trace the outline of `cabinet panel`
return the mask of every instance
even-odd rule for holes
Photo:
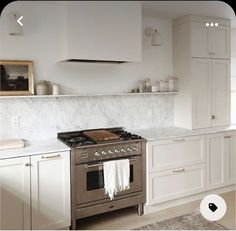
[[[16,158],[10,159],[0,160],[0,229],[5,230],[9,229],[12,230],[16,229],[27,230],[31,229],[30,222],[30,167],[24,165],[30,161],[29,157],[22,157],[20,158]]]
[[[226,165],[226,167],[228,170],[228,178],[227,180],[229,184],[235,184],[236,182],[236,136],[235,132],[233,133],[226,134],[224,137],[225,139],[225,145],[228,151],[228,169]]]
[[[225,181],[225,161],[224,146],[224,142],[223,138],[221,134],[215,134],[217,135],[212,135],[208,136],[207,144],[207,148],[208,176],[208,188],[215,188],[219,187],[223,185]]]
[[[193,136],[191,137],[186,137],[168,140],[152,142],[148,142],[148,172],[159,171],[159,170],[170,169],[172,168],[190,164],[198,164],[205,161],[205,141],[204,136]]]
[[[69,152],[64,152],[62,153],[56,153],[43,155],[33,156],[31,158],[31,171],[32,207],[32,229],[61,229],[70,226],[70,169]]]
[[[211,60],[207,59],[202,59],[194,58],[196,59],[192,59],[192,78],[193,100],[193,106],[192,110],[193,116],[192,121],[193,119],[193,127],[194,129],[199,128],[211,127],[211,91],[210,93],[211,85]]]
[[[199,22],[191,22],[191,53],[192,57],[206,58],[210,58],[211,56],[210,51],[211,53],[210,40],[210,33],[209,29],[205,26],[205,23]]]
[[[147,202],[149,205],[162,202],[169,200],[196,193],[201,192],[205,190],[205,165],[196,165],[198,166],[193,166],[177,169],[166,171],[159,172],[155,173],[150,173],[148,177],[148,182],[149,187]]]
[[[230,61],[228,60],[212,60],[212,91],[212,114],[215,115],[215,119],[213,120],[212,121],[213,126],[220,126],[229,125],[230,123]]]
[[[230,27],[228,26],[224,26],[220,25],[217,27],[211,28],[211,50],[213,55],[211,56],[214,58],[230,59]]]

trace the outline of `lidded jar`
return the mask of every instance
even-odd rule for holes
[[[50,81],[40,80],[38,84],[36,86],[36,91],[37,95],[49,95],[50,93],[50,89],[51,85]]]

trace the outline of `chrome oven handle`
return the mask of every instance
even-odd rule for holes
[[[89,168],[98,167],[102,167],[103,165],[103,163],[98,163],[100,164],[94,164],[88,165],[87,163],[86,167]],[[130,161],[133,162],[131,161],[135,161],[138,160],[134,157],[129,158]]]

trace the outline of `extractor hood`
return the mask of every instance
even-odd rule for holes
[[[65,23],[66,27],[65,34],[65,56],[59,61],[68,62],[99,63],[112,63],[141,62],[142,52],[142,21],[141,2],[135,1],[68,1],[66,4],[66,18]]]
[[[127,63],[127,61],[119,61],[103,60],[96,60],[80,59],[67,59],[69,60],[65,60],[65,62],[75,62],[90,63],[97,63],[112,64],[116,64]]]

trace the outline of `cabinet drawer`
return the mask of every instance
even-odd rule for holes
[[[148,161],[148,172],[153,172],[161,170],[169,169],[190,164],[197,164],[205,162],[205,136],[193,136],[191,137],[187,137],[175,139],[152,142],[148,143],[148,153],[147,157]]]
[[[186,167],[165,171],[154,173],[150,173],[148,176],[148,183],[147,190],[148,188],[147,197],[147,204],[151,205],[154,204],[166,201],[188,195],[201,192],[205,190],[205,165],[203,164],[201,165],[197,165]]]

